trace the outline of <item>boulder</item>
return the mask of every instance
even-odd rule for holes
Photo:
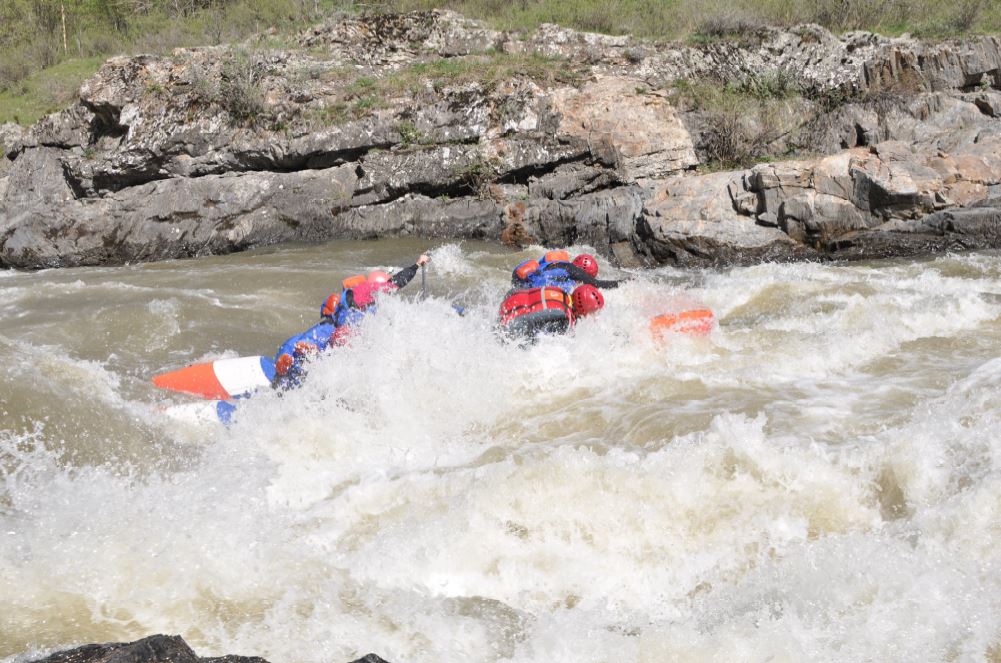
[[[609,144],[621,159],[626,176],[635,179],[663,177],[694,166],[698,163],[691,138],[677,113],[664,94],[650,93],[642,81],[620,77],[600,77],[578,90],[564,88],[554,91],[552,96],[553,110],[561,116],[559,135],[579,138],[589,144]]]
[[[752,263],[760,260],[805,258],[815,253],[777,228],[756,224],[754,219],[735,210],[727,188],[744,179],[745,172],[722,172],[691,177],[674,177],[652,182],[645,196],[638,232],[644,246],[658,262],[668,262],[682,266],[715,266]]]
[[[229,655],[218,657],[199,657],[180,636],[154,635],[129,643],[90,644],[54,653],[33,663],[268,663],[265,659],[254,656]],[[386,663],[383,659],[374,654],[369,654],[351,663]]]

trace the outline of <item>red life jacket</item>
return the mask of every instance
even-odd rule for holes
[[[499,314],[499,323],[501,327],[512,332],[532,335],[542,332],[561,332],[569,330],[573,325],[575,318],[573,313],[571,297],[561,289],[549,286],[512,292],[501,304]]]
[[[384,282],[375,282],[367,281],[351,288],[354,306],[359,309],[363,309],[369,306],[375,302],[375,294],[381,292],[389,292],[399,289],[396,285],[390,281]]]

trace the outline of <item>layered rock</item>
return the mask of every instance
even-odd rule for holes
[[[587,243],[625,263],[668,262],[684,265],[745,263],[765,259],[864,257],[998,246],[996,222],[1001,175],[997,139],[1001,132],[1001,44],[994,36],[936,45],[863,33],[835,37],[817,26],[760,30],[743,41],[698,46],[666,46],[545,26],[528,37],[494,31],[448,11],[334,20],[301,34],[294,50],[271,50],[258,39],[238,46],[175,51],[171,57],[136,56],[110,59],[80,90],[80,103],[23,131],[11,125],[0,127],[0,266],[31,267],[117,263],[219,253],[283,241],[416,235],[449,238],[499,238],[518,243]],[[734,172],[700,174],[700,125],[713,119],[673,105],[665,87],[675,80],[705,77],[742,85],[780,71],[806,93],[788,113],[802,118],[774,146],[821,154]],[[851,101],[828,108],[831,97]]]

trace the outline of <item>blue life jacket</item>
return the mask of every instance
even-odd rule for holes
[[[570,292],[580,284],[570,277],[566,267],[573,263],[562,260],[549,262],[543,259],[539,261],[526,261],[518,265],[513,272],[512,281],[516,288],[523,289],[547,287],[557,287]],[[538,268],[526,273],[526,269],[533,263],[538,263]]]

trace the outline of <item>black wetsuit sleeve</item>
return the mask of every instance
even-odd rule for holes
[[[402,288],[408,284],[414,277],[419,269],[419,265],[415,264],[394,274],[390,279],[398,288]]]
[[[612,289],[617,287],[623,282],[618,280],[600,280],[591,276],[581,268],[572,264],[568,264],[565,268],[571,279],[578,282],[591,285],[601,289]]]

